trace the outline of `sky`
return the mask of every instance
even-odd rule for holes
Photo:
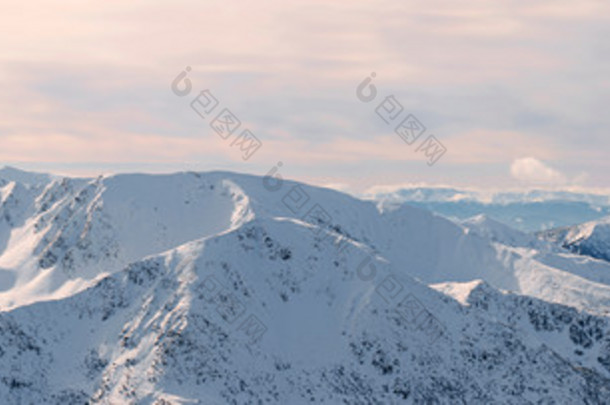
[[[352,191],[378,185],[418,184],[513,188],[610,188],[609,168],[610,81],[610,1],[435,1],[287,0],[235,1],[4,1],[0,21],[0,165],[84,176],[114,172],[169,172],[185,170],[226,170],[263,175],[280,163],[282,176]],[[410,114],[426,129],[411,145],[394,131],[397,125]],[[233,134],[217,133],[210,124],[226,107],[242,124]],[[208,116],[199,116],[190,105],[205,89],[219,102]],[[260,141],[260,147],[246,160],[235,141],[246,128]],[[432,138],[447,152],[430,166],[424,145]],[[192,89],[187,95],[177,95],[172,88],[186,89],[184,79],[171,84],[184,71]],[[370,101],[361,95],[374,88],[375,98]]]

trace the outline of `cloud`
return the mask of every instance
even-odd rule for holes
[[[532,157],[526,157],[514,160],[511,165],[510,170],[511,176],[518,180],[529,183],[544,184],[552,185],[565,184],[567,180],[566,176],[537,159]]]

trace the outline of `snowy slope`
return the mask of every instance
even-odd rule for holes
[[[481,214],[460,222],[471,232],[495,242],[514,247],[539,247],[541,244],[538,239],[530,234],[517,230],[495,220],[483,214]]]
[[[597,221],[593,221],[570,227],[560,228],[538,233],[538,237],[550,241],[578,254],[584,255],[607,261],[610,261],[610,216]]]
[[[125,174],[86,179],[20,174],[0,180],[0,403],[108,403],[112,404],[337,403],[371,404],[418,403],[610,403],[610,263],[571,253],[482,215],[457,224],[431,212],[399,203],[364,201],[335,191],[289,181],[223,172],[158,175]]]
[[[601,404],[610,402],[610,330],[607,319],[590,316],[573,309],[528,298],[505,296],[488,287],[472,291],[465,306],[419,283],[381,257],[371,258],[369,264],[378,270],[373,278],[359,276],[360,261],[371,253],[361,245],[351,243],[343,255],[336,250],[339,235],[327,235],[315,227],[293,220],[255,220],[230,232],[191,243],[133,264],[71,298],[25,306],[0,315],[0,403],[114,403],[163,404],[172,403],[233,404],[266,403],[289,404],[319,403],[382,404],[417,403],[580,403]],[[254,316],[261,328],[242,326]]]
[[[365,245],[425,283],[462,282],[483,279],[495,287],[517,292],[599,313],[610,312],[610,263],[582,262],[581,257],[553,251],[542,244],[511,244],[508,240],[499,241],[481,231],[472,232],[473,226],[462,226],[423,210],[408,206],[363,201],[335,191],[286,181],[279,187],[268,187],[263,178],[224,172],[182,173],[170,175],[119,175],[88,179],[56,179],[40,191],[12,182],[1,190],[14,188],[2,202],[0,216],[12,218],[4,224],[5,235],[10,235],[0,256],[1,277],[6,283],[0,290],[0,307],[9,308],[42,299],[59,298],[78,292],[99,277],[119,270],[134,260],[175,247],[194,239],[213,235],[233,229],[254,218],[293,218],[324,227]]]
[[[191,240],[225,231],[248,219],[247,197],[229,180],[213,176],[203,181],[196,173],[164,176],[130,175],[103,177],[95,179],[57,179],[43,188],[28,188],[20,183],[10,182],[2,188],[2,204],[0,208],[0,268],[6,282],[0,289],[0,307],[17,305],[43,298],[62,297],[85,287],[89,281],[101,275],[120,270],[127,264],[144,256],[166,250]]]
[[[3,185],[9,182],[15,182],[30,186],[43,186],[47,184],[58,177],[50,174],[30,172],[21,170],[10,166],[6,166],[0,169],[0,185]]]

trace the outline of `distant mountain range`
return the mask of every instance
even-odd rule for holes
[[[427,187],[412,187],[399,189],[391,192],[379,191],[368,193],[365,197],[372,200],[404,203],[430,210],[452,219],[463,220],[480,214],[484,214],[498,221],[525,232],[533,232],[574,225],[589,221],[596,220],[610,215],[610,197],[607,195],[561,191],[552,191],[536,190],[525,192],[499,192],[489,193],[451,188]]]

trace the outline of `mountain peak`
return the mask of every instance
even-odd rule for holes
[[[48,183],[55,177],[49,174],[29,171],[27,171],[11,166],[6,165],[0,169],[0,179],[2,179],[11,182],[15,182],[22,183],[26,185],[43,185]]]

